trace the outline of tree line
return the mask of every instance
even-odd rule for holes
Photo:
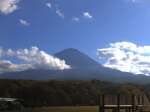
[[[42,81],[22,80],[0,80],[0,97],[6,97],[17,98],[21,100],[25,106],[31,106],[29,107],[38,106],[67,106],[86,105],[97,105],[98,103],[98,94],[142,94],[149,95],[150,93],[150,87],[149,85],[145,85],[125,84],[120,84],[107,82],[97,81],[99,80],[83,81],[57,81],[53,80],[47,81]]]

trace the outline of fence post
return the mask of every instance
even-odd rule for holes
[[[135,95],[132,95],[132,112],[135,112]]]
[[[142,105],[144,105],[144,94],[142,97]]]
[[[118,94],[117,97],[117,112],[120,112],[120,94]]]
[[[103,93],[102,98],[102,105],[101,109],[102,107],[102,112],[105,112],[105,107],[104,109],[105,103],[105,95]]]
[[[137,101],[137,105],[140,105],[140,95],[138,95],[137,97],[138,103]]]
[[[98,98],[98,102],[99,108],[99,112],[101,112],[101,95],[99,93]]]
[[[104,112],[105,108],[104,110],[105,100],[105,95],[103,94],[101,95],[99,95],[99,112]]]

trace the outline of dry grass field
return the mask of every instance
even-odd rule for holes
[[[98,106],[78,106],[74,107],[49,107],[35,108],[31,111],[33,112],[100,112],[98,110]],[[147,112],[148,111],[149,112],[150,108],[149,107],[145,107],[144,110]],[[111,110],[107,110],[107,112],[113,112]],[[125,112],[125,110],[121,110],[121,112]]]
[[[33,112],[98,112],[98,107],[96,106],[84,106],[80,107],[76,106],[78,107],[49,107],[37,108],[33,109]]]

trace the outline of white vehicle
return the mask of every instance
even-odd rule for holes
[[[23,106],[19,101],[18,99],[12,98],[0,98],[0,111],[22,111],[23,110]]]

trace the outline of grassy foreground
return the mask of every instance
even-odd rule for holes
[[[37,108],[33,109],[33,112],[98,112],[98,107],[96,106],[84,106],[78,107],[79,106],[75,107],[47,107]]]

